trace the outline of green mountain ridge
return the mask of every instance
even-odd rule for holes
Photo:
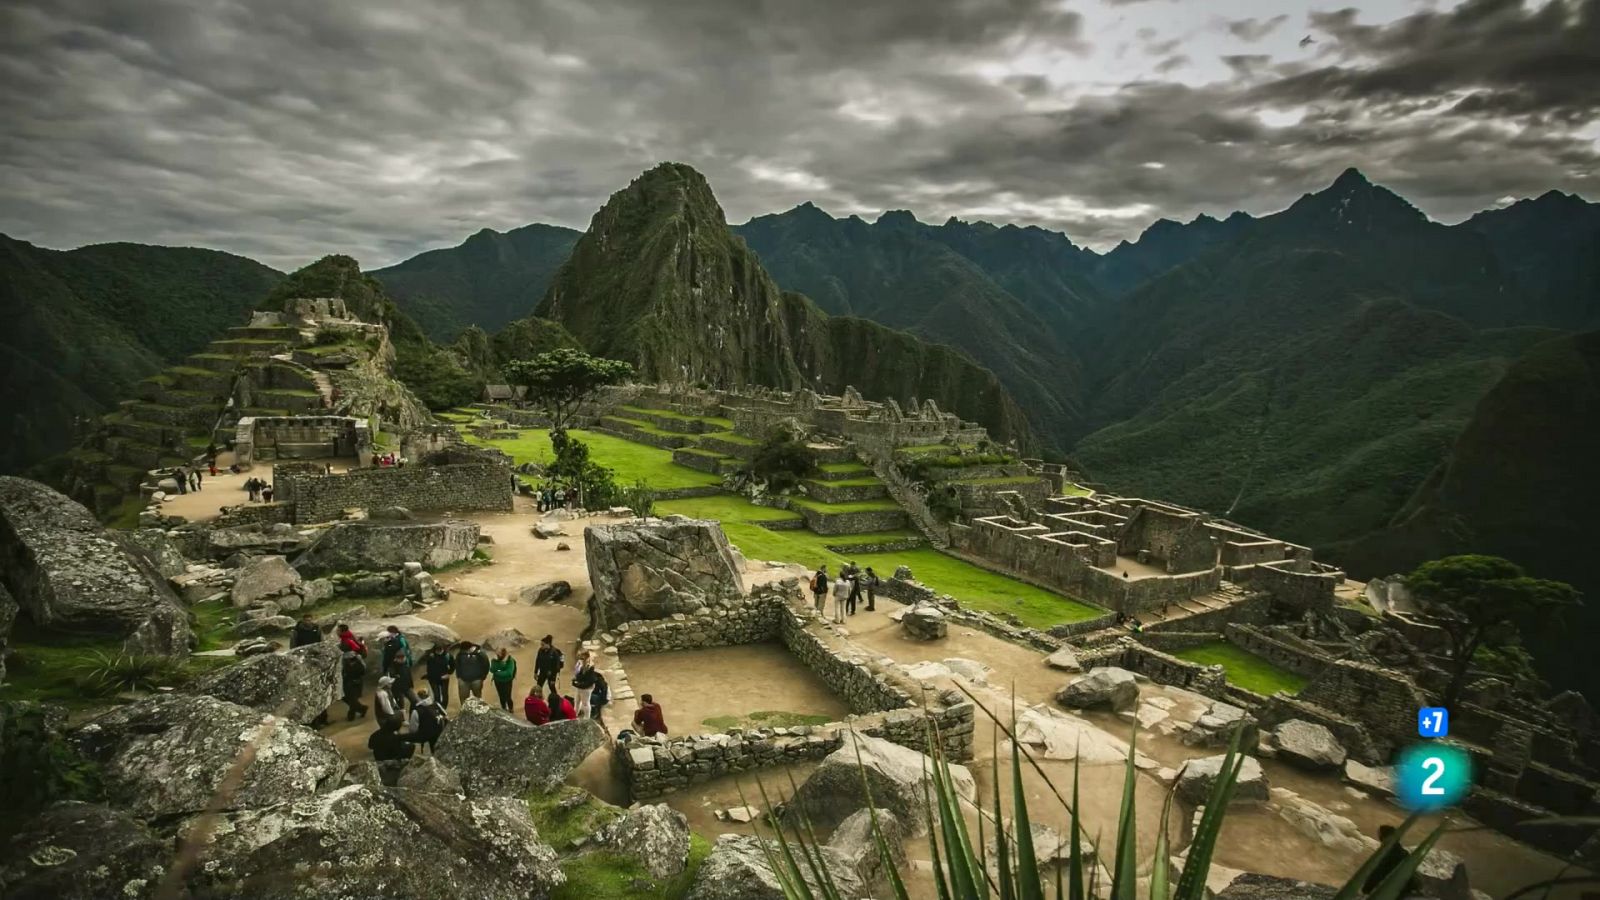
[[[828,316],[802,294],[780,290],[744,241],[731,232],[705,178],[688,166],[665,163],[645,173],[606,202],[555,277],[536,315],[560,323],[593,353],[632,361],[642,377],[726,386],[756,385],[837,393],[850,384],[870,398],[933,398],[941,407],[987,426],[996,437],[1032,441],[1027,419],[996,377],[960,352],[855,316]]]
[[[284,276],[253,260],[213,250],[126,244],[93,245],[68,251],[50,250],[0,235],[0,370],[8,390],[0,401],[0,430],[12,437],[0,450],[0,472],[22,472],[64,452],[74,444],[82,424],[112,409],[119,400],[131,396],[134,383],[205,344],[228,326],[238,323]]]

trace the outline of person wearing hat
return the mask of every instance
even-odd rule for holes
[[[381,724],[392,721],[397,722],[403,722],[390,686],[395,682],[392,677],[386,675],[379,678],[377,690],[375,696],[375,704],[377,708],[377,721]]]

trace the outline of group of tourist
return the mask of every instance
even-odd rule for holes
[[[541,513],[548,512],[558,509],[573,509],[578,505],[579,493],[576,487],[553,485],[547,483],[539,487],[535,493],[537,511]]]
[[[395,453],[391,452],[383,454],[373,454],[371,458],[371,465],[375,467],[403,467],[408,462],[405,458]]]
[[[249,501],[271,503],[273,498],[273,487],[271,483],[265,480],[253,476],[244,482],[243,486],[247,493]]]
[[[199,467],[179,466],[170,471],[169,476],[175,483],[178,495],[201,491],[201,487],[203,479]],[[214,468],[210,474],[216,475]]]
[[[870,565],[863,570],[852,560],[842,567],[837,578],[831,582],[831,589],[834,598],[833,617],[834,623],[842,623],[847,615],[854,616],[857,611],[858,602],[864,591],[866,596],[866,611],[875,611],[875,590],[881,581]],[[820,617],[826,614],[825,606],[830,587],[827,564],[818,567],[810,582],[810,588],[814,598],[815,613]]]

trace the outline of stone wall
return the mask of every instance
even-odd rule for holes
[[[947,694],[924,709],[907,708],[825,725],[638,739],[614,745],[614,762],[632,801],[649,801],[720,776],[809,760],[818,760],[845,746],[850,729],[926,753],[930,719],[934,724],[951,760],[971,759],[975,707],[968,701]]]
[[[828,513],[800,504],[793,504],[790,508],[801,514],[810,530],[817,534],[825,536],[858,534],[897,530],[906,526],[906,513],[899,508],[842,513]]]
[[[1298,699],[1331,710],[1342,711],[1365,728],[1374,743],[1385,757],[1395,749],[1416,740],[1416,715],[1419,708],[1430,705],[1425,695],[1409,680],[1398,673],[1375,666],[1343,660],[1333,660],[1298,694]]]
[[[293,523],[302,524],[341,519],[347,508],[375,509],[398,506],[417,512],[459,510],[512,511],[513,503],[511,469],[501,461],[487,460],[434,466],[414,464],[401,467],[372,468],[331,475],[274,471],[274,495],[294,503]]]
[[[1244,599],[1221,608],[1202,611],[1174,620],[1156,622],[1145,626],[1146,633],[1157,633],[1167,631],[1221,633],[1229,623],[1259,625],[1272,621],[1270,597],[1264,594],[1251,594]]]
[[[1230,622],[1223,631],[1227,641],[1283,669],[1310,679],[1321,674],[1332,660],[1325,654],[1316,653],[1275,638],[1253,626]]]
[[[1134,511],[1118,540],[1121,554],[1132,557],[1141,552],[1148,552],[1151,562],[1174,574],[1211,570],[1216,564],[1217,551],[1200,515],[1190,512],[1183,512],[1144,505]]]
[[[271,503],[251,503],[222,507],[219,516],[210,523],[215,527],[227,527],[241,525],[287,523],[293,522],[293,505],[275,500]]]
[[[1234,580],[1248,581],[1252,588],[1270,592],[1278,602],[1297,610],[1329,611],[1334,606],[1334,591],[1344,580],[1343,572],[1325,571],[1296,571],[1293,563],[1269,563],[1250,567],[1248,575],[1241,571],[1229,576]]]
[[[372,436],[368,421],[362,418],[339,416],[306,416],[250,417],[240,418],[235,429],[234,446],[235,460],[242,468],[249,469],[255,460],[300,459],[333,457],[355,457],[361,466],[367,465],[372,446]]]
[[[1213,592],[1221,586],[1222,572],[1220,568],[1185,574],[1146,577],[1130,580],[1098,568],[1085,568],[1085,580],[1079,589],[1083,598],[1099,605],[1130,614],[1135,614]]]
[[[1294,697],[1280,693],[1273,695],[1257,712],[1262,730],[1269,730],[1290,719],[1298,719],[1322,725],[1327,728],[1352,757],[1367,765],[1388,765],[1392,758],[1393,746],[1374,741],[1372,735],[1360,722],[1331,710],[1325,706]],[[1411,715],[1414,723],[1415,710]]]

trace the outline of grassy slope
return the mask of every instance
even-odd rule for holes
[[[1181,650],[1172,654],[1178,658],[1204,665],[1222,665],[1230,682],[1244,689],[1269,696],[1278,691],[1294,694],[1305,686],[1306,680],[1300,676],[1279,668],[1266,660],[1225,642],[1217,642]]]
[[[573,429],[571,434],[590,446],[592,459],[601,464],[612,468],[619,482],[626,485],[640,479],[658,490],[721,484],[718,476],[675,465],[671,458],[671,452],[600,433]],[[553,458],[547,429],[523,429],[516,439],[484,441],[469,434],[464,435],[469,442],[495,447],[511,455],[518,462],[547,463]]]

